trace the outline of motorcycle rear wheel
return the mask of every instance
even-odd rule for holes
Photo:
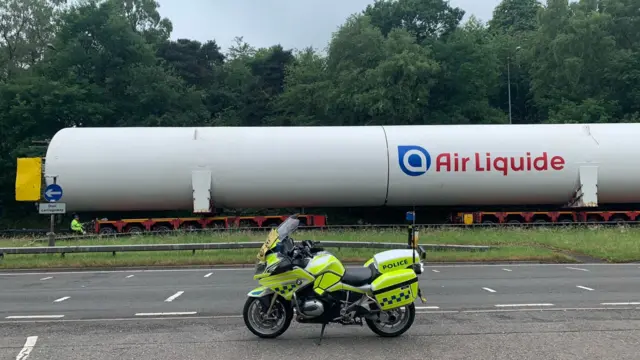
[[[265,307],[260,299],[251,297],[246,300],[243,310],[243,316],[245,324],[250,331],[257,336],[263,338],[275,338],[283,334],[289,327],[293,318],[293,310],[283,298],[278,296],[270,314],[273,319],[266,318],[268,306]],[[276,293],[271,296],[277,296]]]
[[[392,324],[383,323],[379,320],[365,319],[368,326],[373,332],[382,337],[396,337],[401,335],[407,331],[412,325],[415,319],[415,303],[410,304],[396,309],[384,312],[396,318]],[[385,325],[392,325],[393,328],[388,330],[385,327]]]

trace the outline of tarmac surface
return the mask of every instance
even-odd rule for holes
[[[285,334],[274,340],[258,339],[246,329],[240,314],[247,294],[257,284],[252,278],[252,269],[212,269],[0,273],[0,359],[38,360],[43,359],[276,359],[332,359],[338,358],[378,359],[638,359],[640,348],[640,270],[639,264],[521,265],[427,265],[420,284],[428,304],[416,303],[418,314],[413,327],[402,337],[391,339],[380,338],[366,327],[328,325],[322,345],[316,346],[321,326],[294,323]]]

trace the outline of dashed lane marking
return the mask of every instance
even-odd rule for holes
[[[178,291],[178,292],[166,299],[165,302],[171,302],[184,293],[184,291]]]
[[[17,315],[13,316],[8,316],[4,318],[6,319],[57,319],[62,318],[65,316],[63,315]]]
[[[577,287],[585,290],[592,291],[594,291],[594,289],[587,287],[579,285],[575,286]]]
[[[588,269],[580,268],[570,267],[565,267],[568,269],[581,271],[588,272],[590,271]]]
[[[135,316],[173,316],[190,315],[194,315],[198,313],[196,312],[164,312],[160,313],[136,313]]]
[[[535,307],[550,306],[554,306],[554,304],[546,303],[542,303],[538,304],[496,304],[495,307],[503,308],[506,307]]]
[[[241,319],[243,315],[221,315],[179,316],[182,315],[194,315],[198,313],[194,312],[179,313],[137,313],[135,317],[115,318],[100,318],[78,319],[54,319],[51,315],[45,316],[11,316],[6,319],[17,319],[14,321],[0,321],[0,324],[7,323],[66,323],[99,322],[114,322],[151,320],[179,320],[188,319],[192,320],[229,319]],[[456,313],[490,313],[513,312],[526,312],[581,311],[610,311],[633,310],[640,310],[640,307],[623,307],[616,306],[612,307],[596,307],[574,308],[516,308],[484,309],[452,310],[433,310],[417,311],[416,314],[433,314]],[[509,304],[507,305],[522,306],[522,304]],[[65,315],[52,315],[60,318]],[[636,304],[640,305],[640,302],[628,304]],[[608,303],[611,304],[622,304],[620,303]]]
[[[640,302],[612,302],[608,303],[601,303],[601,305],[606,306],[619,306],[636,305],[640,305]]]

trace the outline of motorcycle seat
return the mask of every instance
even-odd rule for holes
[[[379,274],[372,263],[369,267],[356,268],[352,269],[346,269],[341,281],[346,284],[357,287],[369,284],[379,276]]]

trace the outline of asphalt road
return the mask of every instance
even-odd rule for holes
[[[428,304],[417,303],[419,315],[414,326],[405,336],[395,339],[379,339],[368,328],[329,326],[322,347],[313,344],[320,331],[319,326],[294,324],[286,334],[274,341],[258,340],[245,328],[240,315],[246,295],[256,284],[252,279],[252,270],[236,269],[44,273],[0,273],[0,359],[174,359],[242,359],[246,358],[297,359],[310,351],[315,359],[332,359],[339,355],[355,358],[380,359],[394,358],[423,359],[637,359],[640,347],[640,265],[568,265],[428,266],[420,284],[428,300]]]

